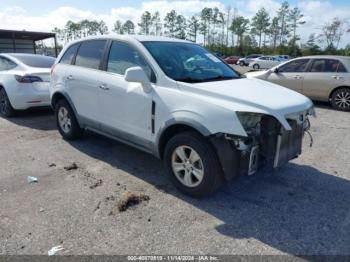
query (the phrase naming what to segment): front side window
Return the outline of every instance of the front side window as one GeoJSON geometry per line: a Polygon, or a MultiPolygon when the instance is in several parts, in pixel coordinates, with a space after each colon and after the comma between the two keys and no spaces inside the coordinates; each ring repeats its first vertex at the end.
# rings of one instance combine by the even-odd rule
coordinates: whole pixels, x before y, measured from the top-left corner
{"type": "Polygon", "coordinates": [[[17,65],[15,63],[8,59],[3,57],[0,57],[0,71],[3,71],[10,70],[16,67],[17,65]]]}
{"type": "Polygon", "coordinates": [[[300,59],[292,61],[291,61],[278,68],[279,72],[283,72],[287,73],[292,72],[303,72],[307,69],[306,68],[309,61],[309,59],[300,59]]]}
{"type": "Polygon", "coordinates": [[[226,80],[239,78],[239,74],[233,70],[233,69],[218,58],[199,45],[189,43],[171,42],[143,42],[144,45],[159,65],[165,74],[173,80],[191,83],[226,80]]]}
{"type": "Polygon", "coordinates": [[[95,40],[91,41],[83,42],[79,47],[75,62],[75,65],[88,68],[95,69],[99,69],[103,54],[106,42],[105,40],[95,40]]]}
{"type": "Polygon", "coordinates": [[[337,72],[339,63],[339,61],[334,59],[316,59],[312,61],[312,66],[311,64],[310,72],[334,72],[332,73],[337,72]]]}
{"type": "Polygon", "coordinates": [[[60,63],[65,64],[72,64],[73,62],[73,60],[75,56],[79,46],[79,44],[76,44],[72,46],[68,48],[68,49],[62,57],[60,61],[60,63]]]}
{"type": "Polygon", "coordinates": [[[126,43],[113,41],[109,55],[107,67],[107,71],[110,72],[122,75],[124,75],[127,69],[138,66],[142,68],[146,73],[151,81],[155,83],[155,77],[152,70],[148,64],[138,51],[134,48],[126,43]]]}

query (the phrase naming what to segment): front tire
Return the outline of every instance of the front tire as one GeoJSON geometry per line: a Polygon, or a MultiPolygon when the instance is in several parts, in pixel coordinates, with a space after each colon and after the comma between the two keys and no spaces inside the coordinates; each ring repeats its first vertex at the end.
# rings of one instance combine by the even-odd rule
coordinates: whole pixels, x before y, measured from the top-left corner
{"type": "Polygon", "coordinates": [[[260,67],[259,64],[254,64],[253,67],[253,69],[258,70],[259,70],[260,67]]]}
{"type": "Polygon", "coordinates": [[[348,88],[340,88],[334,92],[331,99],[331,103],[332,107],[338,110],[345,111],[350,111],[350,89],[348,88]]]}
{"type": "Polygon", "coordinates": [[[83,132],[83,131],[80,127],[76,119],[76,117],[71,107],[68,103],[68,102],[64,100],[60,100],[56,105],[55,110],[55,115],[57,127],[60,133],[64,139],[69,140],[74,140],[80,138],[83,132]]]}
{"type": "Polygon", "coordinates": [[[242,61],[240,61],[239,64],[241,66],[245,66],[245,63],[242,61]]]}
{"type": "Polygon", "coordinates": [[[15,111],[10,102],[7,94],[4,88],[0,88],[0,115],[7,118],[12,117],[14,116],[16,111],[15,111]]]}
{"type": "Polygon", "coordinates": [[[209,141],[200,135],[194,132],[185,132],[177,135],[170,139],[165,148],[164,159],[165,165],[171,180],[178,189],[185,194],[195,197],[201,197],[208,196],[216,192],[223,183],[224,179],[222,169],[215,151],[209,141]]]}

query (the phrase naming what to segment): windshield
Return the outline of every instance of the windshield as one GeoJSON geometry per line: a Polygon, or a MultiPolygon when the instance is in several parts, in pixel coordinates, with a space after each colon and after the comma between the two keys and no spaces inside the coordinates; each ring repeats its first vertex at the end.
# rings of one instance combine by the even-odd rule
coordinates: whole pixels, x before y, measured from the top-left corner
{"type": "Polygon", "coordinates": [[[55,58],[41,55],[20,54],[13,54],[12,56],[19,60],[20,61],[24,64],[31,67],[42,68],[51,68],[55,61],[55,58]]]}
{"type": "Polygon", "coordinates": [[[144,45],[155,59],[165,74],[174,80],[191,83],[226,80],[240,78],[239,74],[217,57],[198,45],[189,43],[169,42],[143,42],[144,45]]]}

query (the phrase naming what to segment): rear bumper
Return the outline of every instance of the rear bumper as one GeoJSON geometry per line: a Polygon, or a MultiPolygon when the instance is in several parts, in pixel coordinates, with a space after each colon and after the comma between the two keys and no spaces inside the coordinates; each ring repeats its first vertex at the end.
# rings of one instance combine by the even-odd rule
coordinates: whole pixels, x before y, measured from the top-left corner
{"type": "Polygon", "coordinates": [[[50,106],[50,101],[49,82],[39,82],[41,83],[23,84],[19,84],[13,91],[8,93],[9,97],[12,107],[17,110],[23,110],[34,107],[43,107],[50,106]]]}

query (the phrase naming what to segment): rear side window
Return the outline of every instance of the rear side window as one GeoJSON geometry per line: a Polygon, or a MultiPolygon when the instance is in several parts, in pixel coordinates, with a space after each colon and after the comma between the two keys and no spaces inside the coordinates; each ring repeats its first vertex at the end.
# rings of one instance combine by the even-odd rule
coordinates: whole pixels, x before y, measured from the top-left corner
{"type": "Polygon", "coordinates": [[[287,73],[292,72],[304,72],[306,68],[309,61],[309,59],[299,59],[297,60],[291,61],[284,65],[280,67],[279,68],[279,72],[283,72],[287,73]]]}
{"type": "Polygon", "coordinates": [[[0,57],[0,71],[3,71],[10,70],[16,67],[17,65],[15,63],[8,59],[3,57],[0,57]]]}
{"type": "Polygon", "coordinates": [[[40,55],[22,54],[13,54],[12,56],[20,61],[24,64],[31,67],[40,68],[51,68],[55,61],[55,58],[47,56],[40,55]]]}
{"type": "Polygon", "coordinates": [[[72,46],[68,48],[68,49],[62,57],[60,61],[60,63],[65,64],[72,64],[74,58],[78,49],[79,45],[80,44],[76,44],[72,46]]]}
{"type": "Polygon", "coordinates": [[[108,72],[116,73],[122,75],[124,75],[127,69],[138,66],[142,68],[146,73],[151,81],[154,82],[155,78],[152,70],[148,64],[142,56],[136,49],[125,43],[119,42],[114,41],[111,47],[108,60],[107,69],[108,72]]]}
{"type": "Polygon", "coordinates": [[[95,69],[99,69],[103,54],[106,42],[105,40],[93,40],[95,41],[91,41],[83,42],[79,47],[75,62],[75,65],[88,68],[95,69]]]}
{"type": "Polygon", "coordinates": [[[313,60],[310,70],[310,72],[330,72],[334,73],[337,72],[339,64],[339,61],[334,59],[317,59],[313,60]]]}

